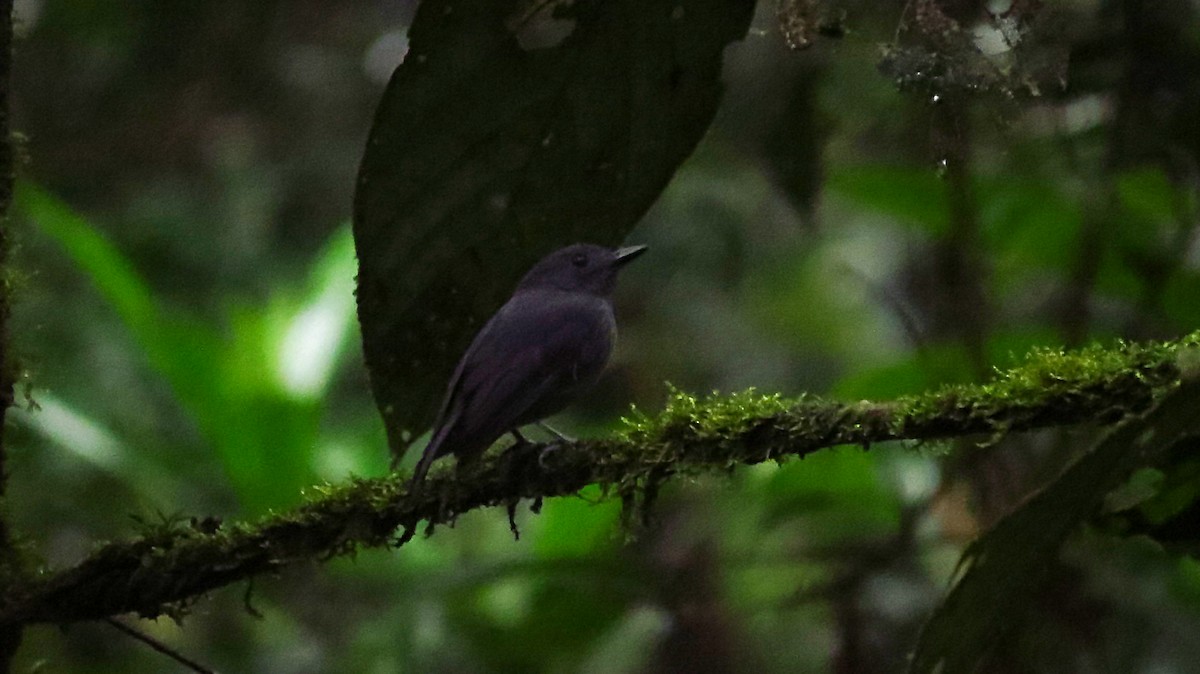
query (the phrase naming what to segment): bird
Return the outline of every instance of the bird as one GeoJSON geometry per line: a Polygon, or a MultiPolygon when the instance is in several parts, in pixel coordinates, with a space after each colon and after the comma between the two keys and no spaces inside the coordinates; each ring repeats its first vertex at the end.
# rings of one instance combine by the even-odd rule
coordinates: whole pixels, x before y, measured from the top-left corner
{"type": "Polygon", "coordinates": [[[561,411],[599,379],[612,353],[617,335],[612,300],[619,270],[648,249],[643,245],[615,249],[581,242],[557,250],[538,261],[523,277],[506,303],[485,323],[459,361],[451,377],[426,448],[416,466],[409,485],[413,489],[424,479],[434,461],[451,453],[458,457],[459,464],[476,459],[503,434],[510,432],[522,443],[518,429],[561,411]]]}

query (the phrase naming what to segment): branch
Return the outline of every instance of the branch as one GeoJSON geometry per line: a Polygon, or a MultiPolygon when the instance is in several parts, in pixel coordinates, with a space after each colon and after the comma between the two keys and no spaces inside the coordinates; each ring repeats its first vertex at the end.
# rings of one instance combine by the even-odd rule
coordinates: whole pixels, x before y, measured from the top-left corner
{"type": "Polygon", "coordinates": [[[700,399],[676,392],[663,412],[654,419],[638,414],[612,439],[568,443],[522,445],[457,470],[442,469],[431,476],[417,494],[409,494],[401,476],[352,480],[348,485],[317,487],[313,500],[292,512],[269,517],[254,525],[164,527],[133,541],[109,543],[74,567],[50,574],[0,595],[0,624],[91,620],[133,611],[147,617],[170,613],[207,591],[302,561],[351,553],[360,547],[399,545],[410,539],[423,519],[431,529],[474,509],[496,505],[515,506],[519,499],[570,495],[593,483],[637,508],[646,508],[663,482],[674,476],[727,471],[736,465],[801,457],[831,445],[869,445],[890,440],[929,441],[980,433],[993,434],[1087,422],[1110,423],[1148,408],[1157,398],[1179,385],[1181,359],[1200,353],[1200,331],[1176,343],[1087,348],[1078,352],[1036,351],[1026,363],[983,385],[948,386],[934,392],[887,402],[842,403],[813,399],[793,401],[750,393],[700,399]]]}

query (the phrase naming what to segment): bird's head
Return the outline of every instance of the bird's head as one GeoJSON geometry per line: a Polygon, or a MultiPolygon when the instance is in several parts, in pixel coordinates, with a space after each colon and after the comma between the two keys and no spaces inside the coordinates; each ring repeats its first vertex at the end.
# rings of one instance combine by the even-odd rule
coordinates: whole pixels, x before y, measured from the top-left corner
{"type": "Polygon", "coordinates": [[[542,289],[551,289],[582,292],[605,297],[610,296],[615,287],[617,274],[623,266],[646,250],[646,246],[636,246],[616,249],[590,244],[573,244],[549,254],[532,267],[519,284],[517,290],[542,289]]]}

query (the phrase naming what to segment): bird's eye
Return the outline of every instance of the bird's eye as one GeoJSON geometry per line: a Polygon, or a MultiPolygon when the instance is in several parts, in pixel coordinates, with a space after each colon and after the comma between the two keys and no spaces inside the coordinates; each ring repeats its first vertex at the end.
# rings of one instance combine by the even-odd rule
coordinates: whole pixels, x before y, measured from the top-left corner
{"type": "Polygon", "coordinates": [[[588,260],[586,255],[582,253],[578,253],[573,256],[571,261],[574,266],[579,267],[583,267],[587,265],[588,260]]]}

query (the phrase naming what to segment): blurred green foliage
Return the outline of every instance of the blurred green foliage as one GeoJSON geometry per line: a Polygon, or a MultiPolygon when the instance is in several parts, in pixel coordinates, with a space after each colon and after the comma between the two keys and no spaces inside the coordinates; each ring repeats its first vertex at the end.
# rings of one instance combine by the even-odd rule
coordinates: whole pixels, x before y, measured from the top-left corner
{"type": "MultiPolygon", "coordinates": [[[[68,566],[100,539],[132,536],[140,525],[177,515],[246,518],[296,503],[308,486],[386,472],[385,435],[370,396],[353,311],[354,258],[346,219],[370,120],[403,47],[414,3],[220,2],[111,11],[71,0],[25,2],[14,75],[14,125],[28,137],[17,205],[19,284],[13,332],[34,401],[6,431],[12,444],[8,517],[50,566],[68,566]]],[[[661,409],[671,381],[683,391],[739,390],[884,399],[982,379],[1035,349],[1122,339],[1175,339],[1200,327],[1197,176],[1198,22],[1191,5],[1092,1],[1051,8],[1032,23],[990,21],[974,3],[942,3],[965,35],[1011,34],[1024,44],[1062,47],[1065,83],[1012,99],[900,91],[876,69],[878,43],[895,39],[903,5],[845,2],[847,34],[801,53],[787,50],[770,3],[760,7],[747,39],[726,49],[726,93],[712,129],[629,238],[653,249],[623,280],[618,299],[622,338],[611,373],[588,400],[556,421],[582,436],[613,433],[630,408],[661,409]]],[[[903,671],[924,621],[941,601],[962,550],[1096,442],[1095,427],[972,440],[944,448],[839,448],[780,466],[764,465],[668,485],[649,528],[630,538],[619,526],[619,505],[589,491],[518,515],[522,539],[513,541],[504,512],[477,512],[396,552],[369,551],[214,592],[182,624],[142,622],[139,627],[221,671],[323,672],[903,671]]],[[[988,671],[1200,671],[1200,567],[1196,563],[1197,462],[1180,450],[1109,495],[1109,508],[1067,537],[1016,632],[998,639],[988,671]]],[[[168,662],[97,624],[29,629],[15,671],[167,671],[168,662]]],[[[1025,53],[998,52],[1005,72],[1020,75],[1025,53]]],[[[919,42],[917,18],[906,14],[901,39],[919,42]]]]}
{"type": "MultiPolygon", "coordinates": [[[[339,228],[316,260],[303,288],[278,293],[263,307],[245,305],[245,301],[231,297],[224,334],[198,318],[166,306],[124,256],[92,225],[42,189],[23,183],[17,191],[16,208],[40,230],[60,244],[74,263],[95,283],[100,296],[111,306],[153,368],[169,383],[171,390],[220,461],[244,514],[253,515],[299,503],[300,489],[318,479],[313,452],[322,444],[319,403],[351,331],[353,316],[351,283],[355,265],[348,228],[339,228]]],[[[378,468],[378,462],[364,456],[359,467],[378,468]]]]}

